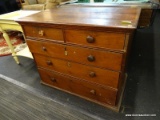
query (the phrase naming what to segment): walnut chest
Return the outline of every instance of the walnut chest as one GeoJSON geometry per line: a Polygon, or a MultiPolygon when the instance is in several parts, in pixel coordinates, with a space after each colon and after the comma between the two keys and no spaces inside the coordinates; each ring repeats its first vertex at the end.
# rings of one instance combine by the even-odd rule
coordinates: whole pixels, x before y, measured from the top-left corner
{"type": "Polygon", "coordinates": [[[41,78],[41,82],[44,84],[61,90],[99,104],[116,111],[118,111],[120,106],[121,100],[125,86],[125,77],[126,59],[128,55],[129,45],[130,45],[134,30],[136,29],[141,9],[137,8],[126,8],[100,7],[99,8],[93,7],[69,7],[61,7],[50,10],[43,11],[39,13],[19,19],[17,22],[22,25],[23,30],[25,35],[28,46],[33,55],[41,78]]]}

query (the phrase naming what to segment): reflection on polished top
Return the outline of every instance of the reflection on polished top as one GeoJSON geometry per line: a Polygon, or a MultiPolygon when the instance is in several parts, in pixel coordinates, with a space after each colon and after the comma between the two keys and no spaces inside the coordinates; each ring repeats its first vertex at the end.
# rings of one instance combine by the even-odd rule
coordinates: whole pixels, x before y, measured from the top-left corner
{"type": "Polygon", "coordinates": [[[18,10],[20,11],[16,11],[5,14],[0,15],[0,20],[15,20],[20,18],[25,17],[32,14],[40,12],[38,11],[23,10],[18,10]]]}
{"type": "Polygon", "coordinates": [[[123,7],[121,6],[127,7],[125,6],[130,7],[140,7],[146,9],[146,8],[153,9],[158,9],[159,1],[160,0],[105,0],[101,2],[94,2],[94,0],[89,0],[89,3],[82,2],[78,3],[71,4],[73,5],[88,6],[101,6],[101,7],[103,6],[108,7],[106,6],[112,7],[110,6],[115,6],[115,7],[119,6],[123,7]]]}
{"type": "Polygon", "coordinates": [[[58,24],[59,26],[62,25],[72,26],[76,25],[87,26],[98,26],[108,28],[126,28],[135,29],[137,26],[140,13],[141,9],[139,8],[124,8],[116,7],[118,8],[110,7],[88,7],[68,6],[70,7],[64,6],[65,7],[61,7],[49,10],[43,11],[33,15],[22,18],[16,21],[23,23],[29,23],[31,22],[36,24],[37,23],[41,22],[41,24],[49,23],[47,25],[51,24],[53,25],[58,24]]]}
{"type": "Polygon", "coordinates": [[[151,0],[104,0],[103,4],[104,3],[146,3],[150,1],[151,0]]]}

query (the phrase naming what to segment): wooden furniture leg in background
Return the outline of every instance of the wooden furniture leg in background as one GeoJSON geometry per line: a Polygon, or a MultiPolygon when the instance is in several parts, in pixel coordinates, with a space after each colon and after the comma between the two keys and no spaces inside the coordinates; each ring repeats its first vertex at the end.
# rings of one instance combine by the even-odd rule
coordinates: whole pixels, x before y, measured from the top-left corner
{"type": "Polygon", "coordinates": [[[20,64],[20,61],[18,60],[18,56],[22,56],[31,58],[33,59],[32,55],[29,50],[27,46],[22,52],[22,50],[18,52],[15,52],[14,48],[7,33],[4,31],[8,30],[11,30],[18,31],[22,32],[23,35],[23,31],[21,25],[20,25],[16,22],[14,21],[16,20],[22,17],[23,17],[33,14],[40,12],[41,11],[37,11],[33,10],[34,11],[28,10],[30,11],[26,10],[21,10],[17,11],[1,15],[0,16],[0,30],[3,34],[3,36],[7,43],[10,49],[11,49],[12,55],[15,60],[17,64],[20,64]]]}

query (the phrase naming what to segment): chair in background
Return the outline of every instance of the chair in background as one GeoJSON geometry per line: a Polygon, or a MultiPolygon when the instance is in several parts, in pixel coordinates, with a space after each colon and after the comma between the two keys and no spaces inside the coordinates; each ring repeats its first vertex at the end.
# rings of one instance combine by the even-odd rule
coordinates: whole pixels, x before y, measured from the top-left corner
{"type": "Polygon", "coordinates": [[[23,10],[40,10],[51,9],[59,5],[64,4],[70,3],[77,2],[77,0],[20,0],[21,4],[23,10]]]}

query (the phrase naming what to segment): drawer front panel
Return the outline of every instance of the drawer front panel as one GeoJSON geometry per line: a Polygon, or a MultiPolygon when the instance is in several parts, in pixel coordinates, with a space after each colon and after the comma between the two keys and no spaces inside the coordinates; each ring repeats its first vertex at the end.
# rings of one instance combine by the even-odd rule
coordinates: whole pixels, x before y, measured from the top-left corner
{"type": "Polygon", "coordinates": [[[125,38],[125,34],[114,33],[100,32],[84,31],[68,30],[66,30],[65,33],[66,42],[72,43],[79,44],[87,46],[98,47],[111,49],[118,50],[123,50],[124,48],[125,38]]]}
{"type": "Polygon", "coordinates": [[[104,86],[108,86],[113,88],[117,88],[118,84],[119,76],[120,73],[104,69],[96,68],[97,67],[92,67],[76,63],[63,60],[56,59],[40,55],[36,54],[34,54],[35,59],[37,64],[37,66],[44,68],[45,68],[56,71],[62,73],[70,75],[74,77],[75,77],[87,80],[91,82],[97,83],[102,85],[104,86]]]}
{"type": "Polygon", "coordinates": [[[95,101],[104,103],[105,104],[115,105],[116,99],[117,91],[111,90],[112,89],[103,88],[99,86],[92,84],[89,83],[81,80],[77,80],[70,77],[68,77],[53,73],[54,72],[48,72],[45,70],[39,69],[39,71],[41,78],[43,82],[54,87],[59,88],[78,95],[79,96],[85,97],[95,101]]]}
{"type": "Polygon", "coordinates": [[[61,29],[57,29],[44,27],[40,27],[28,26],[24,26],[23,28],[25,32],[26,37],[27,36],[39,38],[43,38],[53,40],[64,41],[63,37],[63,33],[61,29]]]}
{"type": "Polygon", "coordinates": [[[55,57],[60,58],[77,62],[94,66],[96,66],[113,70],[119,71],[121,70],[121,66],[123,57],[123,54],[111,52],[105,51],[96,50],[92,49],[84,48],[73,46],[67,46],[59,44],[50,43],[46,42],[42,42],[34,41],[27,40],[27,42],[31,51],[34,53],[43,54],[43,55],[55,57]]]}

